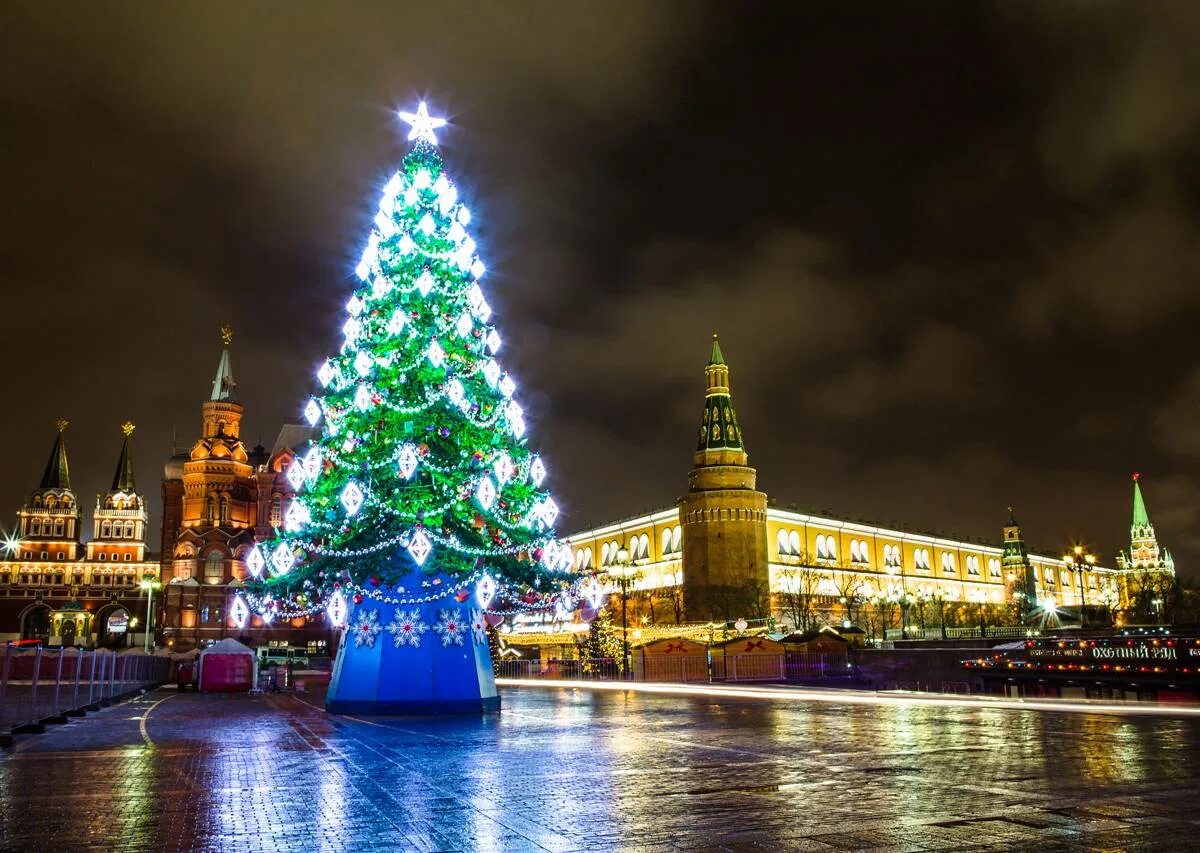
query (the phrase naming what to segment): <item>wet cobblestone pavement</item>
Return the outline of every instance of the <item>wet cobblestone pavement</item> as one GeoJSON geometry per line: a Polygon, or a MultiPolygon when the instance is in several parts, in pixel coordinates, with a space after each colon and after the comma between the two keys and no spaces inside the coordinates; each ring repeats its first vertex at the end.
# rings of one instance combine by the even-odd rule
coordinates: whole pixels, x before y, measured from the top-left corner
{"type": "Polygon", "coordinates": [[[0,759],[0,847],[6,850],[646,850],[1119,850],[1200,848],[1200,721],[935,707],[878,707],[532,689],[506,689],[500,717],[358,720],[324,714],[319,697],[194,695],[166,689],[20,742],[0,759]]]}

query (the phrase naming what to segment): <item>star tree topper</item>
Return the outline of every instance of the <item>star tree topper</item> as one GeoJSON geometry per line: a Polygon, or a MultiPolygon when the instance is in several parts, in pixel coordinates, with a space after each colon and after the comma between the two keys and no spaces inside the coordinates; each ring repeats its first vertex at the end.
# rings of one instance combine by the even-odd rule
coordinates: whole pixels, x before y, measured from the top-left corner
{"type": "Polygon", "coordinates": [[[422,100],[419,104],[416,114],[400,110],[399,116],[411,126],[411,130],[408,136],[408,141],[425,141],[436,146],[438,143],[434,130],[445,126],[448,122],[443,118],[431,117],[428,112],[426,103],[422,100]]]}

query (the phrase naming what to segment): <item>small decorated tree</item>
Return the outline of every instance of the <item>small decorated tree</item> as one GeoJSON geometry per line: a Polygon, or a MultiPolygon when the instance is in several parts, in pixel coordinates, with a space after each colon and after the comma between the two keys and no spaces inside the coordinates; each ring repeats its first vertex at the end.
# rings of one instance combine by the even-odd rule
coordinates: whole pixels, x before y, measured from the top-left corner
{"type": "Polygon", "coordinates": [[[485,629],[516,609],[554,608],[569,613],[576,599],[569,580],[570,549],[554,540],[557,505],[545,488],[546,464],[527,444],[527,424],[514,380],[497,358],[503,346],[480,282],[487,272],[470,231],[471,217],[437,152],[435,130],[446,122],[430,117],[423,102],[416,113],[400,113],[411,126],[411,150],[385,187],[341,327],[343,344],[316,372],[321,389],[304,405],[305,417],[320,433],[285,473],[299,495],[286,511],[282,533],[249,554],[246,567],[257,580],[245,594],[250,607],[269,620],[321,613],[348,631],[337,657],[326,706],[332,710],[394,712],[458,710],[498,707],[485,629]]]}

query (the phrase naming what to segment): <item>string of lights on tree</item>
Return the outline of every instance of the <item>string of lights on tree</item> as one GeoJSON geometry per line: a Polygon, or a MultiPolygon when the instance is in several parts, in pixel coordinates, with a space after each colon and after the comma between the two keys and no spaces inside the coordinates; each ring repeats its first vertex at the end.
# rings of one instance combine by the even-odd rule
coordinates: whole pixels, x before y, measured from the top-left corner
{"type": "Polygon", "coordinates": [[[411,127],[409,154],[384,187],[365,250],[355,270],[359,283],[346,304],[342,346],[317,369],[318,391],[303,405],[304,416],[317,434],[307,451],[293,460],[285,474],[296,494],[273,541],[257,544],[245,558],[250,578],[234,605],[243,624],[251,610],[267,622],[313,616],[324,610],[334,624],[344,624],[350,601],[410,605],[475,596],[480,608],[493,617],[533,609],[552,609],[565,618],[585,595],[579,579],[570,577],[571,549],[554,538],[558,506],[544,486],[546,463],[528,448],[525,413],[516,398],[517,384],[497,358],[503,344],[481,285],[487,271],[469,230],[471,215],[444,169],[435,133],[446,121],[430,116],[423,102],[415,113],[399,113],[411,127]],[[426,576],[418,590],[402,585],[415,566],[426,576]]]}

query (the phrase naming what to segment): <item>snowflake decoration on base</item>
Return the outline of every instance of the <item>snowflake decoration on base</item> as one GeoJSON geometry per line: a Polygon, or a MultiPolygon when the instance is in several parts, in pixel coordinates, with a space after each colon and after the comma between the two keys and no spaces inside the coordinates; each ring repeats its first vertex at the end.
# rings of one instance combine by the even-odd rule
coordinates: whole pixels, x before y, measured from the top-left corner
{"type": "Polygon", "coordinates": [[[366,646],[372,649],[376,638],[382,629],[378,619],[378,610],[364,610],[355,614],[355,618],[352,624],[356,647],[366,646]]]}
{"type": "Polygon", "coordinates": [[[446,647],[452,644],[462,646],[467,627],[462,618],[461,609],[447,610],[440,611],[439,621],[432,629],[441,636],[442,645],[446,647]]]}
{"type": "Polygon", "coordinates": [[[481,610],[473,609],[470,611],[471,617],[471,628],[474,640],[477,645],[485,645],[487,641],[486,631],[487,625],[485,621],[481,610]]]}
{"type": "Polygon", "coordinates": [[[386,630],[393,635],[395,648],[399,648],[405,645],[410,645],[415,648],[420,646],[421,635],[428,630],[428,626],[421,621],[419,608],[411,611],[395,610],[392,621],[387,626],[386,630]]]}

